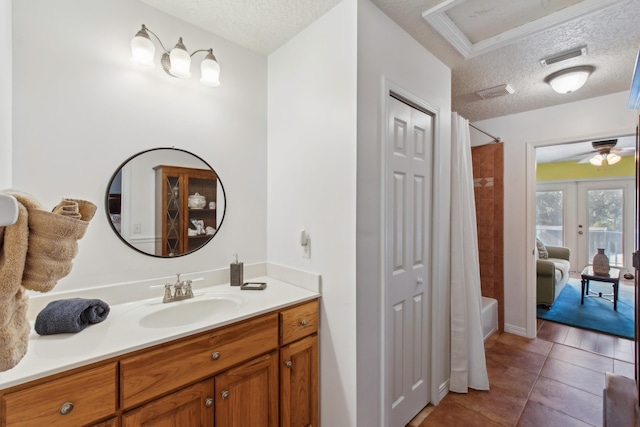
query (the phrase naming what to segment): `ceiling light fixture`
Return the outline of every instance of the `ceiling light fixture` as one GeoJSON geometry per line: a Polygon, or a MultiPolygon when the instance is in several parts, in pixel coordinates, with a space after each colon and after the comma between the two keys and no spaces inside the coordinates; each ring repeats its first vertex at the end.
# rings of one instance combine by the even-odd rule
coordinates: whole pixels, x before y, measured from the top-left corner
{"type": "Polygon", "coordinates": [[[612,165],[617,163],[622,159],[619,155],[611,153],[607,151],[608,152],[599,153],[593,156],[589,161],[592,165],[597,166],[601,166],[604,164],[612,165]]]}
{"type": "Polygon", "coordinates": [[[201,64],[201,77],[200,82],[205,85],[215,87],[220,85],[219,77],[220,73],[220,67],[213,53],[212,49],[199,49],[189,54],[180,36],[180,38],[174,48],[170,51],[167,50],[157,35],[150,30],[143,24],[141,29],[131,41],[132,56],[132,60],[139,65],[150,68],[154,68],[155,47],[149,35],[150,32],[158,41],[164,52],[161,58],[161,64],[165,72],[173,77],[182,78],[190,78],[191,57],[198,52],[208,52],[201,64]]]}
{"type": "Polygon", "coordinates": [[[577,66],[558,71],[547,76],[544,81],[550,85],[555,92],[563,94],[573,92],[581,88],[585,84],[587,79],[594,70],[594,66],[577,66]]]}

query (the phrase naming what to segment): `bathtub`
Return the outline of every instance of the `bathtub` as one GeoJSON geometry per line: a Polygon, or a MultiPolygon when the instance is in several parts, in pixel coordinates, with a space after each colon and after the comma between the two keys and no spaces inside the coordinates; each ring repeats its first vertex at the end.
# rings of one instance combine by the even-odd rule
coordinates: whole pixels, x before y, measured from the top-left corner
{"type": "Polygon", "coordinates": [[[482,328],[484,340],[485,340],[495,332],[498,330],[498,307],[497,300],[492,298],[482,296],[482,310],[481,314],[482,322],[482,328]]]}

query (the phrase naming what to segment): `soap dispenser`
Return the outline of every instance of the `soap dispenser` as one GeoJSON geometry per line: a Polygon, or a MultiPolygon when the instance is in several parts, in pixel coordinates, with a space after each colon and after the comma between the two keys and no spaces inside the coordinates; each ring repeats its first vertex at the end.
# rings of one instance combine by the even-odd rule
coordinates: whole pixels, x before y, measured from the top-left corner
{"type": "Polygon", "coordinates": [[[235,254],[235,261],[230,264],[230,286],[241,286],[243,283],[243,263],[238,261],[238,256],[239,255],[235,254]]]}

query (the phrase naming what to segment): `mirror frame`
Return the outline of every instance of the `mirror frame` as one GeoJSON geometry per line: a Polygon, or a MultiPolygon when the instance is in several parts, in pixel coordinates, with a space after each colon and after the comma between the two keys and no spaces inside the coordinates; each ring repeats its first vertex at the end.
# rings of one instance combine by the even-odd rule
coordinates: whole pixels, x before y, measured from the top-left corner
{"type": "Polygon", "coordinates": [[[139,152],[132,155],[119,165],[109,180],[106,188],[104,201],[105,211],[108,223],[115,235],[128,247],[144,255],[162,259],[173,259],[178,258],[195,253],[211,242],[218,233],[224,222],[227,210],[227,203],[226,191],[222,182],[219,176],[213,167],[201,157],[193,153],[186,150],[173,147],[156,147],[139,152]],[[136,247],[126,240],[114,225],[110,215],[109,206],[109,196],[111,187],[115,178],[122,170],[122,168],[135,158],[150,152],[161,150],[170,150],[190,155],[201,161],[205,165],[216,174],[217,180],[224,197],[224,209],[219,223],[214,234],[213,234],[197,248],[184,253],[172,256],[166,256],[148,253],[136,247]]]}

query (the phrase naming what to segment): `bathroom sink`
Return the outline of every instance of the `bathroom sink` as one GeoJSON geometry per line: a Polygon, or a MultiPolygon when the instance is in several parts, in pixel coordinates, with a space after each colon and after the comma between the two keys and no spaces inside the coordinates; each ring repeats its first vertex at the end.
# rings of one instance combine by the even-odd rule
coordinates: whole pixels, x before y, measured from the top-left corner
{"type": "Polygon", "coordinates": [[[240,308],[245,301],[241,296],[229,294],[207,294],[203,295],[198,295],[191,299],[164,304],[160,307],[154,303],[154,309],[150,310],[148,306],[144,309],[150,313],[141,316],[138,323],[141,327],[148,328],[166,328],[184,326],[205,321],[223,314],[232,312],[240,308]]]}

